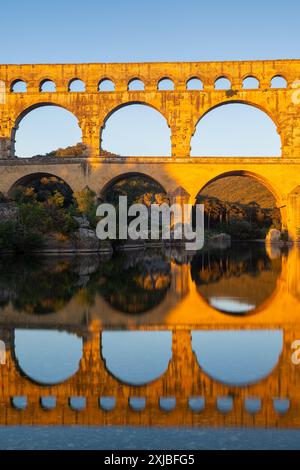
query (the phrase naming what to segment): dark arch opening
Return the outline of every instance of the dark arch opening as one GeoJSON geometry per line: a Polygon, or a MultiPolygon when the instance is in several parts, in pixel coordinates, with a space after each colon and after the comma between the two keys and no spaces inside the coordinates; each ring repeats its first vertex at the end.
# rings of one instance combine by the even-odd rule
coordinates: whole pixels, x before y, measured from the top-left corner
{"type": "Polygon", "coordinates": [[[111,154],[125,156],[171,156],[171,132],[166,119],[159,111],[149,104],[141,102],[130,102],[117,107],[108,114],[101,129],[100,141],[101,139],[100,149],[101,155],[111,154]]]}
{"type": "Polygon", "coordinates": [[[65,108],[54,103],[42,102],[34,105],[24,110],[17,118],[11,135],[12,149],[12,156],[19,154],[26,157],[39,156],[64,156],[66,149],[69,150],[68,156],[75,155],[80,151],[84,153],[83,145],[78,143],[82,141],[82,132],[79,126],[77,117],[72,112],[65,108]]]}
{"type": "Polygon", "coordinates": [[[15,197],[15,192],[20,188],[32,188],[37,197],[37,200],[40,202],[46,201],[49,196],[54,194],[57,191],[64,196],[64,206],[66,207],[70,206],[73,202],[73,191],[66,181],[59,177],[53,174],[42,172],[38,172],[30,174],[24,176],[15,182],[9,190],[8,195],[11,199],[15,197]]]}
{"type": "Polygon", "coordinates": [[[281,156],[281,138],[278,132],[277,124],[267,110],[261,109],[253,103],[241,101],[231,101],[217,105],[210,109],[201,117],[196,126],[194,134],[191,140],[191,155],[196,156],[219,157],[275,157],[281,156]]]}
{"type": "Polygon", "coordinates": [[[258,175],[253,175],[243,171],[235,171],[219,175],[208,182],[197,195],[196,202],[204,205],[204,221],[206,233],[210,234],[207,250],[194,258],[192,264],[192,274],[200,294],[212,307],[224,313],[239,315],[247,315],[254,312],[276,292],[277,281],[281,273],[281,258],[272,260],[267,254],[265,244],[255,242],[264,240],[272,228],[281,231],[282,225],[282,218],[280,210],[277,206],[280,201],[279,197],[265,180],[258,175]]]}

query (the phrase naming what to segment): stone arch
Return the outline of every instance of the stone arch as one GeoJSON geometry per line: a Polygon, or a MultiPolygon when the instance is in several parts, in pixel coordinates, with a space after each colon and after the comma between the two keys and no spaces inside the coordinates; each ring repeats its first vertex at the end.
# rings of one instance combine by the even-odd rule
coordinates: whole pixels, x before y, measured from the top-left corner
{"type": "Polygon", "coordinates": [[[119,382],[128,385],[140,387],[156,382],[165,375],[172,359],[172,332],[168,331],[137,331],[133,332],[127,331],[107,331],[102,333],[101,343],[102,343],[101,353],[101,358],[109,375],[119,382]],[[114,341],[117,341],[118,348],[114,348],[114,341]],[[147,366],[153,369],[145,373],[147,366]],[[153,365],[154,354],[156,356],[156,360],[153,365]],[[154,340],[156,346],[154,351],[153,346],[154,340]]]}
{"type": "Polygon", "coordinates": [[[78,373],[80,369],[80,362],[83,356],[83,339],[74,334],[65,331],[51,330],[40,330],[36,331],[35,329],[21,330],[16,329],[14,333],[14,346],[11,351],[12,358],[17,371],[22,377],[26,377],[31,383],[42,386],[59,385],[68,381],[78,373]],[[32,355],[36,362],[32,367],[32,358],[28,356],[33,348],[37,348],[36,354],[32,355]],[[70,360],[72,355],[72,360],[66,365],[66,354],[69,354],[70,360]],[[47,370],[46,360],[54,361],[47,370]],[[19,332],[24,335],[23,340],[17,337],[19,332]],[[41,334],[44,334],[44,341],[40,342],[41,334]],[[55,370],[55,365],[60,370],[55,370]],[[38,364],[39,359],[43,362],[38,364]]]}
{"type": "Polygon", "coordinates": [[[30,184],[31,182],[39,178],[48,177],[54,177],[64,182],[71,193],[73,193],[73,189],[69,183],[65,181],[65,177],[61,177],[57,175],[51,173],[45,172],[36,172],[34,173],[30,173],[23,176],[13,183],[8,192],[8,194],[9,198],[12,194],[15,188],[19,186],[26,185],[30,184]]]}
{"type": "Polygon", "coordinates": [[[164,76],[160,78],[157,83],[157,89],[160,91],[174,91],[175,89],[175,81],[172,77],[168,76],[164,76]],[[170,85],[170,90],[169,88],[165,89],[164,88],[160,88],[162,84],[170,85]]]}
{"type": "Polygon", "coordinates": [[[12,80],[12,81],[10,85],[10,92],[13,93],[17,93],[17,91],[14,91],[14,87],[19,84],[25,85],[24,86],[24,91],[18,92],[20,93],[27,92],[27,82],[24,80],[20,78],[19,78],[12,80]]]}
{"type": "Polygon", "coordinates": [[[193,91],[194,90],[203,90],[204,88],[204,83],[202,79],[199,76],[195,75],[193,76],[192,76],[186,80],[186,89],[189,90],[193,91]],[[194,86],[191,89],[190,87],[193,82],[194,84],[194,86]],[[197,86],[195,86],[196,85],[197,83],[197,86]]]}
{"type": "Polygon", "coordinates": [[[244,76],[242,82],[243,89],[247,90],[252,89],[259,89],[260,87],[260,81],[255,75],[251,75],[252,74],[244,76]],[[251,79],[252,85],[250,88],[248,84],[247,86],[247,81],[251,82],[250,81],[251,79]]]}
{"type": "Polygon", "coordinates": [[[277,89],[284,89],[288,88],[289,84],[289,83],[287,79],[284,74],[279,73],[270,78],[270,88],[277,89]],[[276,86],[276,80],[280,81],[279,86],[276,86]],[[275,82],[275,87],[274,85],[275,82]]]}
{"type": "Polygon", "coordinates": [[[52,84],[53,86],[53,90],[51,92],[57,91],[56,90],[56,85],[55,81],[50,78],[45,78],[41,80],[39,84],[39,91],[42,92],[46,92],[43,90],[43,86],[47,84],[52,84]]]}
{"type": "Polygon", "coordinates": [[[102,78],[101,78],[98,83],[98,90],[99,92],[112,91],[110,92],[115,91],[115,81],[110,77],[106,76],[102,78]],[[109,85],[111,88],[111,90],[107,90],[101,89],[102,86],[106,84],[109,85]]]}
{"type": "Polygon", "coordinates": [[[132,77],[128,82],[128,86],[127,84],[128,91],[145,91],[145,81],[139,77],[132,77]],[[142,88],[135,88],[135,85],[137,85],[141,87],[142,88]],[[133,87],[133,88],[130,87],[134,86],[133,87]]]}
{"type": "Polygon", "coordinates": [[[275,113],[266,106],[262,106],[262,105],[251,100],[247,99],[248,100],[234,100],[222,101],[211,107],[207,107],[207,108],[200,117],[195,118],[194,129],[191,138],[190,149],[192,145],[192,139],[194,136],[198,125],[201,120],[211,112],[221,107],[234,104],[239,104],[249,106],[258,109],[269,117],[276,127],[277,132],[280,138],[281,146],[281,157],[282,155],[282,150],[284,138],[281,128],[280,123],[275,113]]]}
{"type": "Polygon", "coordinates": [[[192,345],[193,351],[202,374],[211,381],[225,385],[240,387],[245,387],[259,383],[272,375],[280,366],[281,359],[283,354],[283,330],[243,330],[236,332],[236,330],[216,330],[212,331],[192,331],[192,345]],[[214,361],[212,356],[216,357],[218,345],[220,348],[220,360],[214,361]],[[196,346],[196,339],[200,339],[199,343],[196,346]],[[256,369],[255,374],[252,368],[256,369]],[[264,351],[263,356],[260,351],[264,351]],[[249,343],[250,337],[252,341],[249,343]]]}
{"type": "MultiPolygon", "coordinates": [[[[128,107],[126,106],[138,105],[145,106],[150,108],[154,110],[161,116],[164,118],[167,125],[170,130],[171,126],[168,118],[159,107],[154,104],[150,102],[137,100],[133,100],[135,101],[127,101],[115,107],[109,111],[103,120],[102,124],[100,128],[100,156],[101,154],[101,150],[103,154],[103,149],[102,144],[103,136],[103,132],[110,117],[111,117],[117,112],[122,109],[128,107]]],[[[169,156],[171,156],[171,139],[172,137],[170,132],[170,141],[169,156]]]]}
{"type": "Polygon", "coordinates": [[[22,110],[18,116],[16,118],[14,122],[14,125],[11,131],[11,156],[14,157],[15,155],[15,150],[16,134],[18,130],[20,124],[23,119],[31,112],[42,107],[57,107],[63,109],[68,112],[72,114],[77,120],[78,125],[80,129],[79,120],[78,118],[72,110],[67,107],[56,102],[42,101],[41,102],[35,103],[28,107],[22,110]]]}
{"type": "Polygon", "coordinates": [[[255,179],[268,189],[274,197],[279,208],[281,207],[284,201],[284,197],[276,187],[263,175],[246,170],[233,170],[226,172],[222,173],[215,176],[205,183],[198,192],[196,197],[208,186],[212,183],[223,178],[231,176],[247,176],[255,179]]]}
{"type": "Polygon", "coordinates": [[[151,180],[159,185],[164,193],[168,193],[167,192],[165,188],[161,182],[160,182],[156,176],[154,179],[154,177],[142,172],[132,171],[134,172],[128,172],[119,174],[108,181],[105,184],[99,191],[100,197],[104,198],[107,191],[111,188],[119,181],[123,179],[132,177],[137,176],[143,177],[148,179],[151,180]]]}
{"type": "Polygon", "coordinates": [[[223,75],[221,76],[217,76],[214,81],[214,89],[217,90],[230,90],[232,87],[232,78],[227,75],[223,75]],[[225,80],[228,85],[228,87],[226,88],[218,88],[218,85],[220,85],[222,81],[223,82],[225,83],[225,80]]]}
{"type": "Polygon", "coordinates": [[[72,86],[74,83],[78,83],[82,88],[83,89],[78,91],[81,92],[85,92],[86,90],[86,86],[85,82],[81,79],[77,77],[76,77],[69,80],[68,85],[68,92],[79,92],[76,90],[72,90],[72,86]]]}

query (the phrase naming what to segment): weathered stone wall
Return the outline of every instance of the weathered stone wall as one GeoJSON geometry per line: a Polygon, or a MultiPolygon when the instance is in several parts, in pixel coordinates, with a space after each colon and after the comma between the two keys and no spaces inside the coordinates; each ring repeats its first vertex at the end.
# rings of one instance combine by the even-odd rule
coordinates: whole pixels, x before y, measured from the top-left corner
{"type": "Polygon", "coordinates": [[[190,153],[190,142],[197,123],[211,108],[230,102],[243,102],[257,107],[267,113],[275,123],[282,140],[282,156],[288,158],[300,158],[300,118],[299,111],[300,99],[299,94],[300,60],[280,60],[278,61],[265,61],[166,63],[73,64],[0,65],[0,80],[5,83],[6,93],[1,93],[0,117],[1,157],[8,158],[14,154],[14,135],[20,121],[28,112],[36,107],[48,104],[56,104],[69,110],[77,117],[83,134],[83,142],[89,146],[92,157],[99,155],[100,134],[108,116],[116,109],[127,104],[141,102],[159,110],[166,119],[171,131],[173,157],[188,157],[190,153]],[[98,92],[98,84],[105,78],[111,79],[115,85],[115,92],[98,92]],[[249,90],[243,88],[243,80],[249,76],[258,78],[260,85],[259,89],[249,90]],[[174,91],[164,91],[158,90],[159,81],[166,76],[174,81],[174,91]],[[213,87],[217,79],[226,76],[231,82],[231,90],[217,90],[213,87]],[[287,82],[287,89],[271,89],[271,81],[274,76],[283,76],[287,82]],[[203,81],[203,90],[198,91],[187,90],[187,82],[195,76],[203,81]],[[85,84],[85,92],[69,92],[69,84],[76,78],[81,79],[85,84]],[[128,86],[134,77],[140,79],[146,84],[144,91],[129,91],[128,86]],[[27,93],[11,93],[12,87],[18,79],[27,83],[27,93]],[[52,93],[40,91],[41,85],[47,78],[56,84],[56,91],[52,93]]]}

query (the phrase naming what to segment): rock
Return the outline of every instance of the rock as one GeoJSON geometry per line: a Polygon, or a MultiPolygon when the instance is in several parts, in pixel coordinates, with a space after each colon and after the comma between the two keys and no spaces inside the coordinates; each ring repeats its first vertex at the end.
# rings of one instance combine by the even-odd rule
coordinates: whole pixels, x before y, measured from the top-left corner
{"type": "Polygon", "coordinates": [[[208,244],[209,246],[214,247],[225,249],[230,247],[231,245],[231,237],[230,235],[225,233],[221,233],[213,236],[209,239],[208,244]]]}
{"type": "Polygon", "coordinates": [[[280,243],[281,241],[281,231],[280,231],[276,229],[271,229],[268,233],[266,239],[266,243],[280,243]]]}
{"type": "Polygon", "coordinates": [[[90,223],[88,219],[85,215],[81,215],[83,216],[74,216],[74,220],[78,223],[80,228],[89,228],[90,230],[90,223]]]}

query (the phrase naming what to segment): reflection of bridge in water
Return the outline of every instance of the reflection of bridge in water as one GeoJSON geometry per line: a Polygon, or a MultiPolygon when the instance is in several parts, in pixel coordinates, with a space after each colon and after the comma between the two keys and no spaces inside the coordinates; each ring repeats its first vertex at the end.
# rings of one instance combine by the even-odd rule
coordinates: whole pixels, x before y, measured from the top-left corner
{"type": "MultiPolygon", "coordinates": [[[[190,277],[190,270],[187,264],[172,264],[172,280],[170,288],[162,302],[150,311],[140,315],[125,315],[116,311],[105,301],[99,297],[84,317],[76,311],[73,320],[71,314],[76,305],[72,299],[63,312],[38,317],[23,314],[11,315],[4,309],[1,316],[2,333],[1,338],[7,344],[6,364],[1,366],[1,391],[0,424],[15,425],[26,424],[139,425],[240,426],[293,428],[300,427],[300,368],[291,362],[293,341],[300,339],[298,275],[299,265],[299,251],[295,249],[285,258],[275,291],[253,314],[245,317],[225,315],[212,308],[200,295],[190,277]],[[283,337],[283,346],[279,359],[275,358],[272,370],[268,370],[263,378],[242,386],[222,383],[208,374],[201,365],[201,358],[194,353],[190,334],[195,330],[242,331],[281,330],[283,337]],[[14,351],[14,330],[21,327],[32,328],[52,328],[74,332],[84,338],[82,356],[77,372],[63,383],[52,385],[42,385],[25,376],[20,367],[14,351]],[[103,331],[115,330],[162,331],[168,330],[172,332],[172,357],[164,373],[149,383],[142,385],[125,384],[110,371],[102,354],[102,343],[103,331]],[[53,409],[47,409],[47,400],[54,396],[53,409]]],[[[221,350],[219,361],[223,361],[221,350]]]]}

